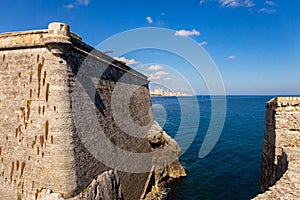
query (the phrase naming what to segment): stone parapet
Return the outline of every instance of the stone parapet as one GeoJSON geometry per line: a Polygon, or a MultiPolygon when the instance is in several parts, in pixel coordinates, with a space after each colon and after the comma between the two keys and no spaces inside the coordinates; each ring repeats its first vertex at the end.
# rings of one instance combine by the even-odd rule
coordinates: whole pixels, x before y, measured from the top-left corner
{"type": "Polygon", "coordinates": [[[300,97],[277,97],[272,99],[266,104],[266,108],[269,109],[277,111],[289,112],[293,112],[295,111],[300,112],[300,97]]]}
{"type": "Polygon", "coordinates": [[[265,122],[265,129],[263,146],[262,159],[260,186],[262,194],[258,195],[255,199],[300,199],[300,180],[299,176],[300,172],[300,150],[300,97],[276,97],[266,103],[265,122]]]}
{"type": "Polygon", "coordinates": [[[49,24],[48,29],[44,30],[36,30],[28,31],[12,32],[4,33],[0,34],[0,51],[3,50],[26,49],[40,48],[47,47],[53,55],[60,56],[62,55],[71,48],[75,49],[82,54],[92,56],[106,63],[111,66],[124,71],[140,78],[147,80],[146,76],[134,70],[129,67],[124,63],[114,59],[89,45],[83,42],[81,37],[74,33],[70,32],[70,27],[66,24],[58,22],[54,22],[49,24]]]}
{"type": "Polygon", "coordinates": [[[44,35],[48,33],[48,31],[46,30],[38,30],[36,31],[25,31],[21,32],[5,33],[0,34],[0,50],[16,49],[25,48],[30,48],[43,47],[44,45],[44,41],[43,39],[44,35]]]}
{"type": "Polygon", "coordinates": [[[300,176],[299,178],[300,170],[300,148],[298,147],[293,147],[291,148],[287,147],[282,149],[286,155],[286,158],[285,158],[288,164],[288,169],[284,173],[280,179],[272,186],[267,189],[264,193],[260,194],[255,198],[253,199],[258,200],[269,200],[273,199],[288,200],[295,200],[300,199],[300,176]]]}

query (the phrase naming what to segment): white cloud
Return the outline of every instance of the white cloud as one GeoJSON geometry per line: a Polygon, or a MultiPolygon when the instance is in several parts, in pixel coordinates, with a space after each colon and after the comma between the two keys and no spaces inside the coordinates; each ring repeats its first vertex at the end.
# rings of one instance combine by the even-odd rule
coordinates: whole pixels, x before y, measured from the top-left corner
{"type": "Polygon", "coordinates": [[[153,19],[149,16],[147,17],[146,18],[147,22],[150,24],[154,23],[153,22],[153,19]]]}
{"type": "Polygon", "coordinates": [[[232,7],[232,8],[241,6],[239,1],[237,0],[220,0],[219,3],[224,7],[232,7]]]}
{"type": "Polygon", "coordinates": [[[68,9],[72,9],[76,6],[88,6],[90,2],[90,0],[77,0],[72,3],[65,6],[64,7],[68,9]]]}
{"type": "MultiPolygon", "coordinates": [[[[252,7],[256,5],[254,4],[253,0],[211,0],[214,1],[218,1],[221,5],[223,7],[229,7],[233,8],[240,7],[252,7]]],[[[200,0],[200,5],[205,4],[203,3],[210,0],[200,0]]]]}
{"type": "Polygon", "coordinates": [[[80,5],[86,5],[87,6],[89,4],[90,0],[77,0],[76,2],[80,5]]]}
{"type": "Polygon", "coordinates": [[[128,65],[131,65],[138,64],[140,63],[133,59],[128,59],[125,57],[115,57],[113,58],[119,61],[124,62],[128,65]]]}
{"type": "Polygon", "coordinates": [[[173,80],[169,77],[167,77],[163,79],[165,80],[163,81],[168,81],[173,80]]]}
{"type": "Polygon", "coordinates": [[[269,6],[276,6],[276,3],[272,1],[265,1],[264,5],[265,4],[269,6]]]}
{"type": "Polygon", "coordinates": [[[165,68],[163,66],[157,65],[152,65],[146,70],[149,71],[157,71],[162,70],[165,68]]]}
{"type": "Polygon", "coordinates": [[[163,71],[159,71],[157,72],[153,75],[160,76],[164,76],[170,74],[167,72],[163,71]]]}
{"type": "Polygon", "coordinates": [[[204,46],[208,44],[208,43],[204,41],[199,43],[200,46],[204,46]]]}
{"type": "Polygon", "coordinates": [[[230,55],[232,56],[228,56],[228,59],[232,60],[238,58],[234,55],[230,55]]]}
{"type": "Polygon", "coordinates": [[[272,14],[276,13],[276,10],[274,9],[261,8],[258,12],[261,13],[272,14]]]}
{"type": "Polygon", "coordinates": [[[149,80],[156,80],[161,79],[161,77],[152,75],[151,73],[148,77],[149,80]]]}
{"type": "Polygon", "coordinates": [[[175,32],[175,36],[187,37],[188,36],[194,36],[192,35],[199,36],[200,34],[200,32],[194,29],[192,31],[184,30],[179,30],[175,32]]]}
{"type": "Polygon", "coordinates": [[[69,4],[65,6],[64,7],[68,9],[73,9],[74,8],[74,4],[69,4]]]}
{"type": "Polygon", "coordinates": [[[254,2],[251,0],[245,0],[244,3],[246,7],[251,7],[255,6],[254,2]]]}
{"type": "Polygon", "coordinates": [[[167,75],[170,73],[163,71],[159,71],[153,74],[149,74],[148,77],[149,80],[157,80],[166,78],[166,74],[167,75]]]}

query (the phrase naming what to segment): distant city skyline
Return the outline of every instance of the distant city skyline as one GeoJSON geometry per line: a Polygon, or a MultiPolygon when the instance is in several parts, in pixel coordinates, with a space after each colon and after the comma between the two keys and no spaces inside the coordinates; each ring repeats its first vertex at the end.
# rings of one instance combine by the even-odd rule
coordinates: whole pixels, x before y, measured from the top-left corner
{"type": "Polygon", "coordinates": [[[179,91],[169,91],[167,88],[166,90],[161,88],[153,88],[155,89],[150,89],[150,95],[153,96],[192,96],[192,94],[187,93],[179,91]]]}
{"type": "MultiPolygon", "coordinates": [[[[141,1],[134,0],[122,1],[73,0],[51,1],[42,1],[2,0],[1,5],[2,9],[0,15],[1,19],[0,32],[8,32],[22,30],[46,29],[49,22],[58,21],[71,25],[71,30],[79,35],[89,44],[96,46],[103,41],[112,36],[131,29],[145,27],[151,27],[166,28],[174,31],[174,36],[183,38],[190,37],[203,48],[207,51],[216,65],[223,80],[227,94],[247,94],[296,95],[300,93],[299,77],[300,73],[300,11],[300,1],[296,0],[285,1],[281,0],[264,1],[254,0],[207,0],[169,1],[165,0],[141,1]]],[[[108,49],[99,49],[103,51],[110,51],[108,55],[118,58],[122,58],[129,66],[147,75],[151,81],[151,84],[156,82],[178,91],[189,89],[182,81],[188,82],[193,90],[196,94],[209,94],[205,81],[197,76],[188,62],[167,52],[151,49],[129,52],[121,56],[115,53],[118,46],[113,46],[108,49]],[[181,75],[183,79],[177,80],[177,76],[181,75]]],[[[139,38],[132,38],[132,40],[124,41],[123,46],[129,46],[133,40],[139,38]]]]}

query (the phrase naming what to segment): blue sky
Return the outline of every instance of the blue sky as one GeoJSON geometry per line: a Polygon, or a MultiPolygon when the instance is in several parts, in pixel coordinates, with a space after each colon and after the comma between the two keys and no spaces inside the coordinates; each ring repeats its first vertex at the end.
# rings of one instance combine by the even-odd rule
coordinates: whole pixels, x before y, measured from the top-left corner
{"type": "MultiPolygon", "coordinates": [[[[205,49],[215,63],[223,79],[227,94],[299,94],[300,88],[300,1],[296,0],[275,0],[271,1],[257,0],[192,0],[180,1],[158,0],[147,1],[129,0],[125,1],[69,0],[51,1],[1,0],[1,13],[0,32],[36,29],[46,29],[49,22],[58,21],[71,25],[71,31],[76,33],[82,37],[84,41],[93,46],[97,45],[111,36],[130,29],[146,27],[158,27],[174,30],[178,37],[190,37],[205,49]]],[[[159,80],[174,90],[179,91],[187,90],[180,78],[176,78],[174,71],[186,79],[197,94],[206,93],[205,84],[201,77],[196,76],[187,62],[167,52],[147,49],[143,51],[131,52],[123,56],[131,61],[131,66],[151,77],[153,83],[159,80]],[[152,65],[159,66],[154,70],[148,70],[152,65]]],[[[121,57],[113,52],[109,55],[121,57]]]]}

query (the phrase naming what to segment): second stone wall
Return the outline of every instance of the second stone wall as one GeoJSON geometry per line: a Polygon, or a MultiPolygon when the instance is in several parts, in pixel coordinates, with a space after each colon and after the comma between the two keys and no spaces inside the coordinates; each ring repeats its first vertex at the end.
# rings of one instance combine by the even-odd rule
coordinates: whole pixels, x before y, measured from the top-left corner
{"type": "Polygon", "coordinates": [[[300,198],[300,179],[298,178],[300,173],[300,159],[299,155],[300,151],[300,97],[278,97],[269,101],[266,106],[267,109],[265,115],[265,133],[264,138],[262,159],[261,178],[260,185],[262,194],[257,197],[257,199],[271,199],[280,198],[295,199],[300,198]]]}
{"type": "Polygon", "coordinates": [[[74,142],[77,144],[74,150],[75,154],[76,172],[78,187],[78,191],[81,191],[88,186],[91,180],[104,171],[112,168],[116,169],[121,168],[118,172],[122,189],[124,199],[139,199],[143,191],[152,166],[151,160],[149,160],[149,172],[133,172],[130,170],[139,165],[144,165],[141,160],[135,160],[127,166],[127,171],[122,170],[122,159],[126,163],[127,154],[117,155],[113,152],[115,148],[120,148],[129,154],[134,153],[150,153],[151,149],[147,135],[147,131],[151,126],[153,122],[153,117],[147,79],[131,74],[130,71],[119,69],[107,62],[103,62],[99,56],[104,56],[95,51],[88,54],[71,48],[65,56],[69,69],[69,74],[68,83],[70,86],[70,97],[73,116],[72,117],[75,124],[74,135],[74,142]],[[102,134],[103,138],[94,135],[95,132],[102,134]],[[91,141],[85,141],[84,138],[91,138],[91,141]],[[102,160],[108,161],[110,165],[106,162],[102,163],[102,160]],[[136,129],[134,126],[141,127],[136,129]]]}

